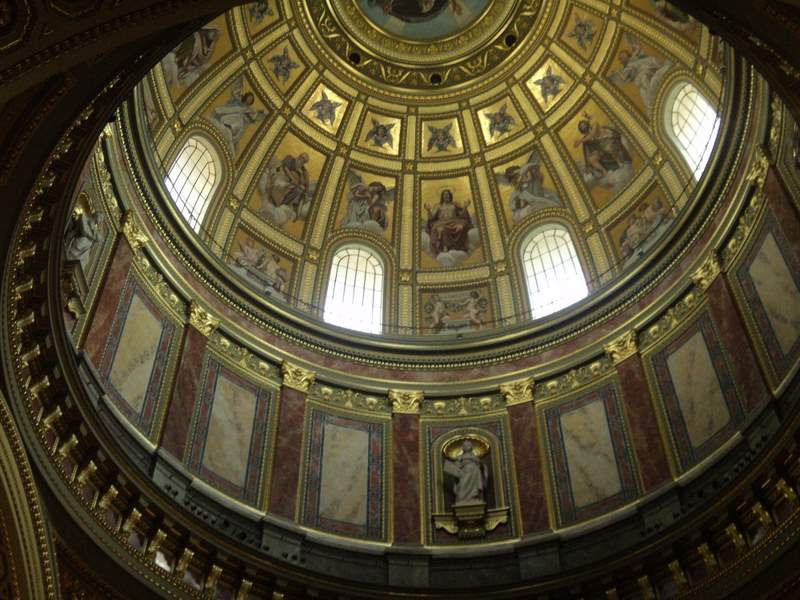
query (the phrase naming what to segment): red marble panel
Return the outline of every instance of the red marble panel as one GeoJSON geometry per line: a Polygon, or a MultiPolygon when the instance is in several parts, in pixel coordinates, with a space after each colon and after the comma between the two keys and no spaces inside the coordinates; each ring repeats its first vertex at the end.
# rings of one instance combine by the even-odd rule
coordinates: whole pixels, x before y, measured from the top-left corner
{"type": "Polygon", "coordinates": [[[288,519],[294,519],[298,489],[298,480],[301,461],[305,411],[305,393],[284,386],[281,391],[278,419],[277,436],[272,471],[269,511],[288,519]]]}
{"type": "Polygon", "coordinates": [[[794,253],[800,257],[800,219],[781,179],[775,169],[771,167],[768,172],[765,180],[764,191],[769,207],[773,212],[787,238],[794,253]]]}
{"type": "Polygon", "coordinates": [[[404,414],[394,414],[392,425],[393,444],[394,510],[394,542],[406,544],[420,544],[420,503],[419,499],[420,481],[420,431],[418,415],[404,414]]]}
{"type": "Polygon", "coordinates": [[[707,291],[712,319],[717,327],[731,364],[732,374],[738,387],[744,395],[744,409],[749,412],[759,406],[769,398],[768,388],[761,374],[757,360],[743,321],[738,312],[725,277],[718,277],[707,291]]]}
{"type": "Polygon", "coordinates": [[[511,405],[508,409],[514,455],[522,521],[522,531],[525,536],[549,528],[548,509],[545,495],[544,468],[539,451],[533,403],[511,405]]]}
{"type": "Polygon", "coordinates": [[[130,270],[133,256],[129,246],[120,238],[117,243],[105,280],[101,285],[101,290],[84,345],[85,350],[89,359],[95,366],[99,365],[103,350],[110,332],[124,284],[130,270]]]}
{"type": "Polygon", "coordinates": [[[622,397],[633,443],[640,469],[645,493],[650,491],[669,481],[671,477],[666,451],[663,445],[649,388],[646,379],[644,368],[638,354],[621,362],[617,367],[622,397]]]}
{"type": "Polygon", "coordinates": [[[162,447],[176,457],[182,459],[186,447],[194,409],[198,396],[198,386],[202,378],[203,360],[207,345],[207,338],[200,333],[195,327],[190,326],[185,329],[185,334],[173,392],[169,402],[161,443],[162,447]]]}

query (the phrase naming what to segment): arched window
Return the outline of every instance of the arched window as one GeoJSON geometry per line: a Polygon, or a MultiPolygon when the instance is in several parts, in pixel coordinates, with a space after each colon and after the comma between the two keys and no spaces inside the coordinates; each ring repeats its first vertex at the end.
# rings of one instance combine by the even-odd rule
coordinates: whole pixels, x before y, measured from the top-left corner
{"type": "Polygon", "coordinates": [[[698,181],[707,165],[717,137],[720,121],[719,114],[693,84],[684,81],[677,84],[668,95],[666,121],[666,129],[698,181]]]}
{"type": "Polygon", "coordinates": [[[219,161],[210,145],[201,138],[193,136],[188,139],[170,168],[165,181],[166,188],[178,210],[193,230],[199,232],[211,199],[219,181],[219,161]]]}
{"type": "Polygon", "coordinates": [[[381,333],[383,284],[384,271],[381,259],[371,250],[362,246],[344,246],[336,251],[332,260],[324,309],[324,318],[325,322],[355,330],[371,333],[381,333]]]}
{"type": "Polygon", "coordinates": [[[587,284],[571,236],[565,227],[555,224],[549,224],[531,231],[522,246],[522,258],[530,302],[532,318],[540,318],[566,307],[588,296],[587,284]]]}

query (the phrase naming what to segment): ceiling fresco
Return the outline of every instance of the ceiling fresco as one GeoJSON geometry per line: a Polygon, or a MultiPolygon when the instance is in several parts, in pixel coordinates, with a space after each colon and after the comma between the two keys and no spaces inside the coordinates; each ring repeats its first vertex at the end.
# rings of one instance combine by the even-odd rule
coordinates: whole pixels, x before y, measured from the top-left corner
{"type": "Polygon", "coordinates": [[[202,249],[229,265],[232,279],[266,298],[320,315],[333,251],[344,243],[354,242],[374,248],[385,261],[384,329],[385,333],[439,335],[485,332],[531,320],[519,247],[526,234],[539,225],[558,222],[571,232],[590,290],[601,289],[665,242],[697,183],[665,131],[666,96],[675,83],[690,80],[713,105],[722,105],[724,52],[717,38],[666,2],[646,0],[588,1],[370,0],[348,3],[266,0],[238,7],[206,25],[172,50],[141,84],[140,103],[155,157],[166,172],[189,135],[202,135],[219,152],[224,173],[201,231],[202,249]]]}

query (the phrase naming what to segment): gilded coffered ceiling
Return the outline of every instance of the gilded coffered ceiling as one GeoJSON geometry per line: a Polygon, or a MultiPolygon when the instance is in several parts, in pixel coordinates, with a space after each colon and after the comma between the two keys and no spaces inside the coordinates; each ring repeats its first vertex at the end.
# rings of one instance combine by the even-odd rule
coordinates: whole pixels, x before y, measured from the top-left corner
{"type": "Polygon", "coordinates": [[[715,107],[723,106],[723,47],[705,28],[667,3],[653,0],[519,0],[335,1],[265,0],[241,6],[210,22],[171,51],[140,85],[139,105],[156,160],[165,175],[189,137],[201,135],[220,155],[221,181],[200,229],[201,247],[230,266],[231,281],[264,293],[265,301],[281,303],[320,316],[333,252],[346,243],[359,243],[380,254],[385,266],[384,332],[402,334],[443,335],[485,331],[529,321],[530,310],[520,253],[525,236],[541,224],[558,223],[570,232],[591,292],[636,269],[652,250],[667,242],[696,186],[695,178],[666,132],[670,92],[682,81],[690,81],[715,107]],[[445,234],[435,231],[438,209],[452,201],[457,228],[445,234]],[[447,327],[436,320],[438,301],[445,305],[447,327]]]}

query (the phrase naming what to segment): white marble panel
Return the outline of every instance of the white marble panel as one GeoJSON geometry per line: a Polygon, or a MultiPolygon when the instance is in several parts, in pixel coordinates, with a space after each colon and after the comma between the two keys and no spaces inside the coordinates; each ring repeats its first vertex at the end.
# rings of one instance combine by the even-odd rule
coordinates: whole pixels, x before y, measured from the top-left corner
{"type": "Polygon", "coordinates": [[[768,233],[749,270],[753,283],[784,355],[789,352],[800,334],[800,293],[794,281],[773,235],[768,233]]]}
{"type": "Polygon", "coordinates": [[[615,458],[608,421],[603,401],[597,400],[575,410],[562,414],[560,420],[567,459],[572,492],[575,504],[579,508],[603,500],[620,492],[622,488],[621,481],[615,458]]]}
{"type": "Polygon", "coordinates": [[[163,328],[161,321],[152,313],[138,296],[134,294],[112,364],[109,376],[110,382],[121,396],[137,413],[141,412],[161,337],[163,328]]]}
{"type": "Polygon", "coordinates": [[[692,446],[697,448],[727,424],[731,418],[716,371],[702,333],[698,332],[667,358],[667,365],[692,446]]]}
{"type": "Polygon", "coordinates": [[[326,424],[324,428],[324,441],[322,463],[320,498],[320,516],[334,520],[359,525],[367,525],[367,513],[369,465],[369,434],[365,431],[356,430],[333,424],[326,424]]]}
{"type": "Polygon", "coordinates": [[[217,380],[210,418],[205,449],[203,457],[203,465],[218,475],[239,486],[244,486],[256,408],[257,398],[253,391],[242,387],[221,375],[217,380]]]}

